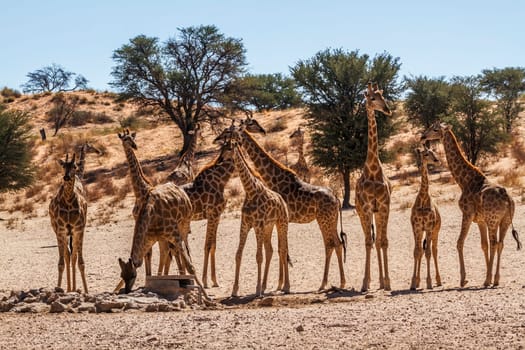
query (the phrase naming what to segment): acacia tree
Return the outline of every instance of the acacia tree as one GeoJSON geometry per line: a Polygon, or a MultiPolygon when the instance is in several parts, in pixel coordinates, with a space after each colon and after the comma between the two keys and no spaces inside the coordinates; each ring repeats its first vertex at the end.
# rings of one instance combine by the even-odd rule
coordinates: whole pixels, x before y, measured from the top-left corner
{"type": "Polygon", "coordinates": [[[434,78],[429,78],[425,76],[419,76],[411,78],[405,77],[405,87],[409,90],[407,94],[404,106],[409,119],[425,128],[429,128],[433,122],[445,116],[450,106],[450,84],[446,81],[444,77],[434,78]]]}
{"type": "Polygon", "coordinates": [[[34,178],[34,169],[31,163],[32,156],[30,142],[30,133],[31,129],[29,125],[30,115],[24,112],[3,110],[0,105],[0,192],[22,189],[30,185],[34,178]]]}
{"type": "Polygon", "coordinates": [[[495,97],[497,101],[498,112],[502,115],[506,122],[505,126],[507,134],[511,134],[513,123],[517,119],[519,114],[523,109],[519,102],[519,97],[525,90],[525,68],[521,67],[508,67],[501,69],[496,68],[483,70],[480,83],[484,90],[495,97]]]}
{"type": "MultiPolygon", "coordinates": [[[[366,157],[367,147],[367,117],[363,102],[364,92],[369,81],[377,82],[383,88],[385,99],[395,99],[402,90],[396,79],[400,68],[399,58],[395,58],[386,52],[371,58],[365,54],[361,55],[358,51],[347,52],[341,49],[332,50],[328,49],[318,53],[308,60],[301,60],[290,70],[300,89],[304,102],[308,108],[307,118],[313,147],[312,153],[313,163],[329,171],[336,171],[342,175],[344,188],[343,203],[344,208],[350,207],[350,175],[352,171],[362,167],[366,157]]],[[[393,131],[392,126],[387,117],[379,113],[376,115],[380,142],[393,131]]]]}
{"type": "Polygon", "coordinates": [[[179,29],[179,36],[168,39],[165,43],[160,43],[158,38],[141,35],[131,39],[129,43],[114,51],[113,58],[116,64],[111,73],[114,79],[110,84],[118,90],[123,97],[133,100],[143,105],[154,105],[160,107],[180,129],[183,135],[183,147],[180,154],[184,154],[194,144],[193,139],[197,137],[197,131],[202,122],[215,120],[222,115],[219,107],[223,106],[224,93],[244,71],[246,63],[244,47],[240,39],[226,37],[214,26],[200,26],[179,29]]]}
{"type": "Polygon", "coordinates": [[[28,81],[22,85],[23,92],[30,93],[55,92],[60,92],[73,91],[79,89],[86,89],[87,87],[88,80],[83,76],[66,70],[59,65],[54,63],[49,66],[44,67],[33,72],[27,73],[28,81]]]}
{"type": "Polygon", "coordinates": [[[49,120],[53,122],[54,130],[54,137],[58,133],[59,129],[63,127],[70,121],[77,109],[80,100],[78,96],[69,96],[65,94],[61,93],[56,93],[52,98],[50,102],[53,104],[53,108],[48,112],[49,120]]]}
{"type": "Polygon", "coordinates": [[[498,144],[506,139],[507,134],[503,130],[504,121],[502,117],[490,110],[490,103],[482,98],[483,94],[483,90],[480,84],[481,76],[468,76],[466,77],[456,77],[452,78],[450,115],[446,120],[453,125],[454,131],[463,146],[468,160],[474,165],[484,153],[496,153],[498,144]]]}

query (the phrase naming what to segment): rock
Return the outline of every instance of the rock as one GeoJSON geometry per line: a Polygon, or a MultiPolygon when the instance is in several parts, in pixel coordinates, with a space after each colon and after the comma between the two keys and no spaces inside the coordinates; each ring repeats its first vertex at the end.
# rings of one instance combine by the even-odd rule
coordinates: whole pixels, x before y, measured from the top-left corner
{"type": "Polygon", "coordinates": [[[9,301],[1,301],[0,304],[0,312],[7,312],[11,310],[16,304],[15,302],[9,301]]]}
{"type": "Polygon", "coordinates": [[[124,310],[140,310],[141,308],[142,307],[138,304],[132,301],[125,303],[124,310]]]}
{"type": "Polygon", "coordinates": [[[263,298],[259,303],[259,305],[265,307],[269,307],[273,306],[274,302],[274,298],[272,297],[266,297],[268,298],[263,298]]]}
{"type": "Polygon", "coordinates": [[[65,311],[66,311],[67,307],[63,304],[58,301],[55,301],[51,303],[51,306],[49,312],[52,313],[61,313],[65,311]]]}
{"type": "Polygon", "coordinates": [[[76,308],[78,312],[85,312],[92,313],[96,313],[96,308],[94,304],[88,303],[81,303],[81,305],[80,305],[76,308]]]}
{"type": "Polygon", "coordinates": [[[155,312],[159,311],[159,307],[158,304],[154,304],[154,303],[152,304],[148,304],[145,309],[146,312],[155,312]]]}
{"type": "Polygon", "coordinates": [[[64,289],[60,287],[55,287],[54,292],[57,293],[64,293],[64,289]]]}
{"type": "Polygon", "coordinates": [[[365,297],[365,299],[370,299],[374,298],[374,295],[370,294],[366,294],[365,297]]]}
{"type": "Polygon", "coordinates": [[[298,332],[302,332],[304,331],[304,327],[302,325],[298,325],[300,326],[297,326],[295,330],[298,332]]]}
{"type": "Polygon", "coordinates": [[[60,303],[65,304],[71,304],[77,297],[77,295],[76,294],[72,294],[68,293],[67,295],[59,297],[58,300],[60,303]]]}
{"type": "Polygon", "coordinates": [[[26,303],[32,303],[39,302],[40,300],[40,298],[35,296],[30,296],[29,298],[29,296],[24,299],[25,304],[26,303]]]}
{"type": "Polygon", "coordinates": [[[125,305],[124,303],[118,301],[106,300],[98,300],[95,304],[96,311],[97,313],[106,312],[111,312],[113,308],[114,309],[123,309],[125,305]]]}

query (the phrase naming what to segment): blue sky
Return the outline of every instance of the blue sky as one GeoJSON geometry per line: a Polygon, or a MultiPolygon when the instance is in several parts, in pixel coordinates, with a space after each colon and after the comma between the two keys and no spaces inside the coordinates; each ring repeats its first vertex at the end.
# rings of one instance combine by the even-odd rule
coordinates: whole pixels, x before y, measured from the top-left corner
{"type": "Polygon", "coordinates": [[[311,58],[316,53],[327,48],[342,48],[349,51],[356,49],[371,56],[385,51],[400,59],[402,66],[401,75],[426,75],[430,77],[479,74],[485,68],[516,66],[525,66],[525,0],[474,1],[451,0],[429,1],[362,1],[258,0],[198,0],[106,1],[19,0],[3,2],[0,8],[0,88],[6,86],[17,89],[27,80],[26,74],[54,62],[71,71],[84,75],[89,81],[89,86],[98,90],[106,90],[111,79],[112,52],[139,34],[157,37],[162,41],[177,35],[177,28],[213,24],[225,35],[242,39],[247,52],[250,73],[289,73],[289,68],[299,60],[311,58]]]}

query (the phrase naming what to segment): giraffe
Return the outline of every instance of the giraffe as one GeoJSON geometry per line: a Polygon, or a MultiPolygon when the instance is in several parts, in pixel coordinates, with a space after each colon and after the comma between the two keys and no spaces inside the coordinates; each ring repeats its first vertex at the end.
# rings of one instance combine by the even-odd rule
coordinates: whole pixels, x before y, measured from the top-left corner
{"type": "MultiPolygon", "coordinates": [[[[257,247],[256,255],[257,269],[257,275],[256,296],[261,296],[266,289],[268,272],[273,252],[271,241],[273,228],[277,227],[279,260],[279,275],[278,290],[282,289],[285,293],[289,293],[290,287],[288,265],[288,244],[287,240],[288,230],[288,210],[284,199],[276,192],[269,189],[258,175],[252,171],[237,145],[234,145],[234,152],[235,165],[245,192],[245,198],[242,208],[242,212],[239,244],[236,254],[235,282],[233,287],[232,296],[238,296],[239,284],[239,278],[242,254],[249,231],[253,228],[255,232],[257,247]],[[263,258],[262,254],[263,244],[265,253],[265,262],[264,273],[261,285],[261,267],[263,258]]],[[[231,147],[228,141],[224,147],[231,147]]]]}
{"type": "Polygon", "coordinates": [[[290,139],[296,144],[299,155],[298,159],[296,163],[291,165],[290,168],[295,171],[300,178],[304,181],[309,183],[311,177],[310,170],[306,161],[304,154],[304,131],[299,127],[290,135],[290,139]]]}
{"type": "Polygon", "coordinates": [[[97,154],[102,156],[103,152],[89,142],[86,141],[79,146],[79,159],[78,163],[77,172],[76,173],[79,178],[79,179],[83,180],[84,177],[85,159],[86,154],[89,152],[97,153],[97,154]]]}
{"type": "MultiPolygon", "coordinates": [[[[184,266],[194,277],[197,284],[207,299],[207,296],[192,264],[186,237],[190,232],[190,225],[193,208],[188,196],[181,188],[170,182],[156,186],[152,186],[143,173],[140,165],[133,151],[136,147],[135,139],[136,133],[131,133],[127,130],[122,134],[118,134],[122,142],[128,161],[134,190],[136,194],[136,202],[133,211],[135,222],[133,241],[129,260],[125,262],[119,258],[119,262],[121,269],[121,276],[124,283],[126,293],[130,292],[136,277],[136,269],[142,265],[142,261],[150,251],[156,241],[167,242],[172,245],[176,255],[182,259],[184,266]]],[[[120,288],[122,282],[116,289],[120,288]]]]}
{"type": "Polygon", "coordinates": [[[300,180],[294,172],[277,161],[263,149],[251,134],[251,132],[266,134],[264,130],[255,119],[248,117],[238,126],[226,128],[215,140],[226,140],[230,138],[239,144],[246,152],[251,159],[255,169],[260,175],[266,185],[272,190],[280,194],[287,204],[289,213],[289,221],[296,223],[308,223],[317,219],[323,239],[325,250],[325,259],[323,279],[319,290],[324,290],[327,284],[330,261],[334,249],[337,256],[340,275],[340,287],[344,288],[346,282],[343,265],[343,248],[346,256],[346,234],[341,231],[339,237],[337,231],[337,225],[340,208],[339,201],[328,188],[312,185],[300,180]]]}
{"type": "Polygon", "coordinates": [[[195,152],[197,145],[198,133],[199,127],[192,131],[194,136],[188,148],[179,158],[174,170],[167,176],[166,180],[174,182],[177,185],[182,185],[190,182],[194,180],[195,176],[194,177],[193,165],[195,157],[195,152]]]}
{"type": "MultiPolygon", "coordinates": [[[[209,287],[207,275],[209,264],[211,269],[211,278],[213,287],[218,287],[216,272],[215,256],[217,231],[221,216],[225,209],[227,201],[224,195],[224,189],[231,176],[235,170],[232,148],[222,147],[217,158],[200,170],[193,182],[187,183],[181,186],[189,197],[193,207],[192,221],[207,219],[202,281],[205,288],[209,287]]],[[[169,269],[170,260],[168,255],[164,260],[167,265],[163,268],[169,269]]]]}
{"type": "MultiPolygon", "coordinates": [[[[127,160],[131,179],[132,186],[135,196],[135,204],[132,213],[135,220],[136,220],[141,207],[147,195],[154,187],[144,174],[134,152],[137,148],[136,141],[135,143],[136,132],[131,133],[126,129],[123,134],[117,134],[121,140],[127,160]]],[[[159,241],[160,261],[157,274],[160,275],[163,273],[167,275],[168,271],[163,269],[165,258],[170,249],[169,243],[162,240],[159,241]]],[[[146,276],[152,275],[151,264],[152,251],[150,250],[145,256],[145,264],[146,276]]],[[[176,255],[178,265],[180,270],[182,267],[179,255],[176,255]]],[[[183,238],[187,245],[187,237],[183,234],[183,238]]]]}
{"type": "Polygon", "coordinates": [[[391,185],[384,173],[378,154],[378,138],[375,111],[379,111],[390,117],[391,113],[382,95],[382,90],[378,90],[377,84],[369,83],[365,94],[368,125],[368,143],[366,160],[361,176],[356,184],[356,208],[365,237],[366,253],[365,272],[361,291],[366,292],[370,287],[370,268],[371,250],[375,240],[378,261],[380,289],[391,290],[388,269],[387,247],[388,249],[387,228],[390,206],[391,185]],[[377,239],[374,235],[374,220],[377,230],[377,239]]]}
{"type": "Polygon", "coordinates": [[[76,154],[74,152],[71,161],[69,161],[69,154],[66,154],[66,161],[59,160],[59,164],[63,167],[64,171],[63,181],[59,188],[57,193],[51,200],[49,207],[49,213],[52,227],[56,235],[59,253],[58,270],[58,287],[61,286],[64,268],[66,268],[67,284],[67,292],[76,291],[76,271],[77,257],[78,259],[78,268],[80,272],[85,293],[88,293],[88,289],[85,274],[85,265],[82,248],[84,232],[86,223],[87,207],[87,201],[85,196],[85,192],[80,180],[76,174],[77,168],[75,161],[76,154]]]}
{"type": "Polygon", "coordinates": [[[450,126],[437,120],[433,125],[424,132],[421,138],[422,142],[440,140],[443,144],[449,169],[461,190],[461,195],[459,201],[459,206],[462,213],[462,222],[460,234],[457,243],[457,247],[460,263],[460,284],[462,288],[467,284],[465,267],[464,263],[463,246],[472,222],[477,223],[480,231],[481,244],[486,264],[486,277],[484,283],[485,287],[490,286],[492,282],[495,287],[499,284],[501,255],[503,248],[503,242],[508,228],[512,225],[512,234],[517,243],[518,251],[521,247],[518,232],[514,230],[512,222],[514,214],[515,205],[513,200],[504,187],[491,183],[481,171],[466,159],[450,126]],[[497,252],[497,259],[494,278],[492,280],[492,267],[497,252]]]}
{"type": "Polygon", "coordinates": [[[436,278],[436,285],[441,287],[441,278],[439,273],[437,251],[438,236],[441,225],[441,217],[437,207],[433,202],[429,193],[428,164],[438,165],[439,161],[431,150],[425,147],[423,150],[416,149],[418,159],[420,159],[421,175],[421,182],[419,191],[411,211],[411,221],[414,237],[415,244],[414,251],[414,267],[411,285],[412,290],[419,288],[420,278],[420,268],[424,248],[427,265],[427,277],[426,281],[428,290],[432,288],[432,282],[430,272],[430,257],[433,256],[436,278]],[[422,236],[425,232],[425,237],[422,236]]]}

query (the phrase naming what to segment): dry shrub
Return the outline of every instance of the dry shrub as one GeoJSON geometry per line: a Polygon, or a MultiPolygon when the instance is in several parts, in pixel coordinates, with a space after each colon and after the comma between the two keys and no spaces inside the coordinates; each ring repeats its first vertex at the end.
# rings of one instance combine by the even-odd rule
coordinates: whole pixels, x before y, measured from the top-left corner
{"type": "Polygon", "coordinates": [[[525,145],[524,145],[522,140],[516,137],[512,140],[511,147],[511,153],[512,157],[518,161],[518,163],[523,164],[525,161],[525,145]]]}
{"type": "Polygon", "coordinates": [[[39,181],[34,184],[25,191],[25,197],[28,199],[32,198],[42,193],[44,189],[45,185],[43,182],[39,181]]]}
{"type": "Polygon", "coordinates": [[[284,158],[285,158],[288,152],[288,146],[275,140],[271,139],[272,140],[267,140],[265,141],[263,146],[265,150],[278,160],[280,161],[284,158]]]}
{"type": "Polygon", "coordinates": [[[18,225],[19,221],[19,219],[17,218],[10,218],[6,220],[6,225],[5,225],[7,229],[12,230],[16,229],[18,225]]]}
{"type": "Polygon", "coordinates": [[[267,131],[267,132],[271,133],[283,131],[283,130],[287,129],[287,123],[286,119],[282,118],[283,117],[279,117],[272,121],[272,123],[268,126],[267,131]]]}
{"type": "Polygon", "coordinates": [[[440,173],[439,176],[436,181],[441,184],[455,184],[455,180],[453,176],[449,173],[444,173],[446,174],[440,173]]]}
{"type": "Polygon", "coordinates": [[[518,188],[523,186],[522,177],[521,171],[518,170],[514,168],[506,170],[503,174],[503,178],[502,176],[501,184],[507,187],[518,188]]]}
{"type": "Polygon", "coordinates": [[[110,204],[106,205],[103,205],[99,206],[99,207],[96,214],[95,215],[96,219],[93,220],[99,225],[102,225],[109,224],[112,220],[115,213],[115,207],[110,204]]]}
{"type": "Polygon", "coordinates": [[[95,202],[102,198],[106,196],[114,196],[118,191],[116,187],[113,182],[112,178],[108,176],[100,176],[95,180],[93,184],[89,185],[89,189],[86,188],[88,202],[95,202]]]}
{"type": "Polygon", "coordinates": [[[404,200],[406,201],[401,202],[398,209],[403,210],[411,209],[413,205],[413,202],[409,200],[404,200]]]}
{"type": "Polygon", "coordinates": [[[35,210],[35,205],[34,201],[21,198],[23,197],[21,196],[17,196],[13,202],[13,205],[7,210],[10,214],[17,211],[21,212],[25,214],[35,214],[36,208],[35,210]]]}

